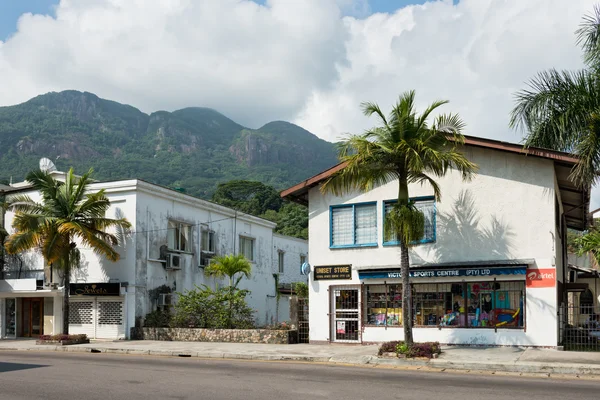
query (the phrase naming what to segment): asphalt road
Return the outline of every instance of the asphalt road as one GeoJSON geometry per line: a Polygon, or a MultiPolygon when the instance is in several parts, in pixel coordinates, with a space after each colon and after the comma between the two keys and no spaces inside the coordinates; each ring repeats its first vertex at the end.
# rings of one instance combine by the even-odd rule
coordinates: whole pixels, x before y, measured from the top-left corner
{"type": "Polygon", "coordinates": [[[452,374],[444,372],[417,372],[368,367],[349,367],[313,364],[216,360],[97,354],[74,354],[19,352],[0,352],[0,400],[42,399],[97,400],[126,399],[130,400],[179,399],[241,400],[290,399],[296,400],[335,399],[367,400],[400,399],[472,400],[493,399],[542,399],[546,400],[571,398],[596,400],[600,398],[600,381],[486,376],[479,374],[452,374]]]}

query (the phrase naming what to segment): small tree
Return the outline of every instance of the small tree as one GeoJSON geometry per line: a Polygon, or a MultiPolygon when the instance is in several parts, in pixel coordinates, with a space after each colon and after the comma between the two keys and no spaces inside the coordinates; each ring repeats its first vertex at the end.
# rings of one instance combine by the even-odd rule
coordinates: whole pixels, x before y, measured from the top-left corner
{"type": "Polygon", "coordinates": [[[210,265],[206,267],[205,272],[208,276],[221,277],[227,276],[229,280],[229,308],[228,327],[231,327],[233,299],[233,293],[234,291],[243,277],[250,278],[251,270],[251,263],[241,254],[239,255],[230,255],[218,257],[212,259],[210,265]],[[239,275],[235,281],[234,280],[234,276],[239,275]]]}
{"type": "Polygon", "coordinates": [[[14,233],[7,238],[5,246],[8,253],[15,254],[34,249],[40,250],[47,264],[51,264],[63,272],[64,279],[63,320],[63,334],[69,334],[69,288],[71,271],[79,267],[80,253],[76,243],[79,242],[92,249],[95,253],[112,261],[118,261],[119,255],[113,247],[119,244],[119,236],[106,231],[115,227],[126,233],[132,225],[125,219],[106,219],[105,214],[111,204],[103,190],[94,193],[90,192],[92,169],[79,178],[75,176],[73,169],[70,169],[64,182],[58,181],[47,172],[38,170],[29,173],[26,179],[41,196],[41,202],[34,202],[28,195],[15,195],[10,197],[7,206],[16,213],[13,222],[14,233]]]}

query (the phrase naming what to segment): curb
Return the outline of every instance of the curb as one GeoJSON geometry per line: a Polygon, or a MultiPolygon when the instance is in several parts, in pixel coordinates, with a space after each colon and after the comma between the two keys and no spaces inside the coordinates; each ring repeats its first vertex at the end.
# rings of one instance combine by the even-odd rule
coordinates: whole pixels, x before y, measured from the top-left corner
{"type": "Polygon", "coordinates": [[[390,358],[382,358],[375,356],[361,356],[357,357],[339,356],[309,356],[284,354],[278,355],[257,355],[236,353],[204,352],[184,352],[165,350],[128,349],[118,348],[104,348],[65,346],[39,346],[34,348],[15,348],[1,347],[0,351],[45,351],[83,353],[94,353],[140,355],[175,357],[190,357],[206,359],[223,359],[269,361],[278,361],[326,363],[352,365],[363,365],[397,367],[428,367],[435,370],[468,370],[536,374],[589,375],[600,375],[600,365],[585,365],[570,363],[562,363],[548,364],[540,362],[525,362],[503,363],[481,362],[457,362],[443,359],[419,360],[413,360],[390,358]]]}

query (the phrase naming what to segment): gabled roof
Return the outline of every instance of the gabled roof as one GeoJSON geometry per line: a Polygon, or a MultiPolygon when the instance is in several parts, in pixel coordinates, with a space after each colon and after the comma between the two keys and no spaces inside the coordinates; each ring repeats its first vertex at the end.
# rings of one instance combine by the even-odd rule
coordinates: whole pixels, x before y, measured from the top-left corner
{"type": "MultiPolygon", "coordinates": [[[[585,230],[588,224],[588,212],[590,200],[590,187],[582,188],[578,187],[568,179],[571,170],[578,161],[577,156],[568,153],[533,147],[526,148],[522,145],[518,144],[470,136],[465,136],[465,145],[470,146],[506,152],[547,159],[554,161],[555,171],[567,225],[570,229],[585,230]]],[[[281,192],[280,196],[304,205],[308,205],[308,193],[309,189],[318,185],[323,181],[345,167],[346,163],[340,163],[281,192]]]]}

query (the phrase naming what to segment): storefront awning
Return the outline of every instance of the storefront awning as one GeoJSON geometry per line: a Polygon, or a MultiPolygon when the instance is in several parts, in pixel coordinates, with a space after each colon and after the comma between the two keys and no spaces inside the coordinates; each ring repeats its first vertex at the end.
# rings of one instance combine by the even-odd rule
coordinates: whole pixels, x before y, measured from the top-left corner
{"type": "MultiPolygon", "coordinates": [[[[483,277],[503,275],[526,275],[527,264],[513,265],[515,264],[493,265],[485,265],[481,264],[470,266],[441,266],[422,268],[410,268],[410,277],[415,278],[441,278],[464,277],[483,277]]],[[[392,279],[401,278],[401,272],[400,268],[395,268],[391,269],[381,269],[359,270],[359,279],[392,279]]]]}

